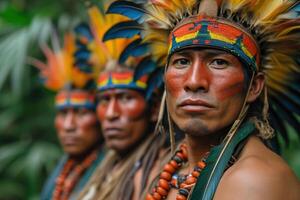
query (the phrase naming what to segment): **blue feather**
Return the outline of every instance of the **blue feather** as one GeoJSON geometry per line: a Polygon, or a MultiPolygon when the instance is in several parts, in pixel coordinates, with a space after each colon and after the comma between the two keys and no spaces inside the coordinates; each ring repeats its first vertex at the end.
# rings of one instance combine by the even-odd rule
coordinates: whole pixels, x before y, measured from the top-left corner
{"type": "Polygon", "coordinates": [[[145,57],[142,61],[140,61],[135,70],[135,73],[133,79],[135,81],[139,79],[141,77],[146,74],[149,74],[154,71],[156,67],[156,63],[148,56],[149,57],[145,57]]]}
{"type": "Polygon", "coordinates": [[[294,7],[289,11],[291,12],[295,12],[296,13],[296,17],[299,17],[300,15],[300,2],[297,2],[294,7]]]}
{"type": "Polygon", "coordinates": [[[86,50],[78,50],[80,51],[76,51],[74,55],[76,60],[89,60],[90,56],[90,52],[86,50]]]}
{"type": "Polygon", "coordinates": [[[92,72],[92,68],[90,64],[83,60],[77,60],[75,63],[75,67],[77,67],[81,72],[90,73],[92,72]]]}
{"type": "MultiPolygon", "coordinates": [[[[274,127],[275,131],[282,136],[283,139],[285,143],[286,144],[288,145],[289,144],[289,140],[287,130],[283,123],[282,122],[281,118],[277,115],[277,112],[273,109],[275,109],[274,106],[272,106],[269,108],[270,118],[270,122],[272,127],[274,127]]],[[[274,100],[270,99],[270,105],[273,105],[273,101],[274,100]]]]}
{"type": "Polygon", "coordinates": [[[160,68],[158,68],[151,74],[147,83],[147,88],[146,95],[145,95],[147,100],[149,100],[150,99],[152,95],[155,90],[162,87],[163,83],[163,75],[164,71],[162,67],[160,68]]]}
{"type": "Polygon", "coordinates": [[[76,34],[76,35],[81,36],[83,36],[89,39],[87,40],[89,41],[93,40],[93,36],[91,31],[88,25],[84,23],[82,23],[78,25],[74,28],[74,30],[76,34]]]}
{"type": "Polygon", "coordinates": [[[111,4],[108,9],[106,13],[108,14],[110,13],[123,15],[131,19],[136,21],[141,24],[142,23],[145,21],[144,16],[146,14],[146,10],[143,7],[143,6],[133,2],[127,1],[123,0],[125,1],[116,1],[111,4]]]}
{"type": "Polygon", "coordinates": [[[300,105],[298,100],[300,99],[294,97],[297,97],[290,94],[276,93],[276,96],[272,97],[275,99],[281,102],[287,110],[288,110],[292,113],[296,113],[296,114],[300,115],[300,105]]]}
{"type": "Polygon", "coordinates": [[[76,48],[80,50],[83,49],[87,50],[87,45],[82,43],[80,40],[75,40],[76,46],[76,48]]]}
{"type": "Polygon", "coordinates": [[[136,35],[140,33],[143,29],[141,25],[134,21],[124,21],[126,22],[121,22],[113,26],[107,31],[103,37],[103,40],[104,42],[111,39],[122,38],[131,38],[136,35]]]}
{"type": "Polygon", "coordinates": [[[286,110],[286,108],[281,104],[283,103],[274,99],[275,100],[274,103],[276,100],[276,109],[278,113],[280,113],[282,119],[284,119],[284,121],[292,127],[293,127],[295,131],[296,131],[300,130],[300,124],[296,117],[290,112],[292,111],[286,110]]]}
{"type": "Polygon", "coordinates": [[[143,56],[149,52],[148,46],[150,46],[146,43],[141,43],[142,40],[140,39],[136,39],[127,46],[123,51],[120,56],[119,61],[121,63],[125,63],[127,59],[131,56],[136,57],[143,56]]]}

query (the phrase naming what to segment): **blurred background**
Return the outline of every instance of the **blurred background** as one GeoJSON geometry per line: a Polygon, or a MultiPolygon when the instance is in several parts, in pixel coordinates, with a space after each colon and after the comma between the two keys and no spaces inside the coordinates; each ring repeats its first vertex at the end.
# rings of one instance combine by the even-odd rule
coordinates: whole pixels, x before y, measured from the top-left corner
{"type": "MultiPolygon", "coordinates": [[[[39,194],[43,184],[47,176],[53,168],[61,152],[58,143],[53,125],[54,117],[55,113],[54,108],[54,93],[43,88],[38,75],[38,70],[28,64],[28,60],[32,57],[44,60],[39,47],[40,44],[49,43],[52,31],[56,30],[59,35],[70,29],[77,23],[86,18],[86,11],[82,2],[78,0],[0,0],[0,200],[32,200],[39,199],[39,194]]],[[[300,179],[300,146],[299,139],[291,128],[290,135],[291,141],[287,146],[281,142],[283,157],[293,169],[300,179]]]]}

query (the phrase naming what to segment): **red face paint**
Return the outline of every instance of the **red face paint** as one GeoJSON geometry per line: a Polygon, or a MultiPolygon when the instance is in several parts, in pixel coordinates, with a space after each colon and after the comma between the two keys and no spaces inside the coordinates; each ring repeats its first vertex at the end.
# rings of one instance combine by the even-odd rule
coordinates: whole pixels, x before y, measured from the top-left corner
{"type": "Polygon", "coordinates": [[[240,61],[232,55],[223,51],[212,49],[186,49],[172,55],[165,76],[165,80],[167,92],[167,102],[169,111],[172,118],[179,128],[188,133],[195,134],[208,134],[222,129],[230,125],[237,117],[241,109],[244,99],[244,73],[240,61]]]}
{"type": "Polygon", "coordinates": [[[57,132],[59,140],[65,152],[73,156],[80,156],[84,154],[92,148],[99,144],[102,136],[99,124],[97,120],[97,117],[95,112],[91,110],[84,108],[67,107],[58,111],[55,118],[55,125],[57,132]]]}
{"type": "Polygon", "coordinates": [[[98,99],[97,112],[98,117],[101,123],[103,134],[105,138],[106,145],[110,148],[114,149],[120,153],[127,152],[134,145],[145,135],[149,125],[149,118],[146,113],[146,102],[142,94],[134,90],[126,89],[111,89],[99,93],[98,99]]]}

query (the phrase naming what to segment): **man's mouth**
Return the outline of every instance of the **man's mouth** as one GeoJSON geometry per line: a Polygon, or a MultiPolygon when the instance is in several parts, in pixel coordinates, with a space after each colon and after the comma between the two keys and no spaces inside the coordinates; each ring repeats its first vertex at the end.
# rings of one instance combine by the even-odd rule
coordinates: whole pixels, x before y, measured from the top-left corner
{"type": "Polygon", "coordinates": [[[108,128],[104,128],[103,133],[104,135],[105,133],[105,137],[116,138],[122,137],[123,133],[123,130],[121,128],[115,127],[112,127],[108,128]]]}
{"type": "Polygon", "coordinates": [[[64,137],[63,140],[63,144],[66,145],[74,145],[78,143],[78,139],[75,137],[64,137]]]}
{"type": "Polygon", "coordinates": [[[186,112],[198,113],[202,113],[207,111],[215,107],[211,104],[203,100],[199,99],[193,99],[189,98],[191,99],[186,99],[179,103],[178,107],[186,112]]]}

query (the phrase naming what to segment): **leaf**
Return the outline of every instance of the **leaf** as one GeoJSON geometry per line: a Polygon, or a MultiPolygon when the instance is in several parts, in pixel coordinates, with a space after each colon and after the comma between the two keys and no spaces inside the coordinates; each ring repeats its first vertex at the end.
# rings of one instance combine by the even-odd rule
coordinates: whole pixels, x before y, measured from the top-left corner
{"type": "Polygon", "coordinates": [[[0,149],[0,164],[1,162],[0,168],[0,172],[1,172],[6,169],[6,167],[10,164],[15,160],[16,160],[18,156],[22,154],[26,148],[26,147],[28,144],[28,142],[20,141],[22,142],[16,142],[11,144],[3,145],[0,149]]]}

